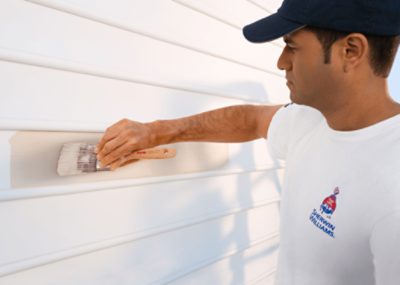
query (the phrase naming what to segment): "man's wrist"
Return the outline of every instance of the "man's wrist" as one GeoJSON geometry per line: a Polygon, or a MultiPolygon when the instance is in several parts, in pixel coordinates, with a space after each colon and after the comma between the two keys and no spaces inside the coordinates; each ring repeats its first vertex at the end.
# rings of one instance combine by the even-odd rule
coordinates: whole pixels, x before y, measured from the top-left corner
{"type": "Polygon", "coordinates": [[[173,122],[172,120],[157,120],[146,124],[149,129],[150,137],[150,141],[153,146],[154,146],[176,142],[176,138],[179,136],[180,130],[173,122]]]}

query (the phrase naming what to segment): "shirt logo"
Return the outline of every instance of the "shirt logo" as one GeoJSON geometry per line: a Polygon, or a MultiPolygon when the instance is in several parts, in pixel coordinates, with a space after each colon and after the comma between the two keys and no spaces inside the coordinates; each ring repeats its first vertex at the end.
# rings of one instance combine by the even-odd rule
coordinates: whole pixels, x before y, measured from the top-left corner
{"type": "Polygon", "coordinates": [[[336,226],[331,223],[330,221],[336,209],[337,201],[336,197],[340,192],[337,186],[334,190],[333,194],[324,199],[321,204],[319,210],[313,209],[309,219],[315,226],[333,238],[335,238],[335,233],[334,233],[336,226]]]}

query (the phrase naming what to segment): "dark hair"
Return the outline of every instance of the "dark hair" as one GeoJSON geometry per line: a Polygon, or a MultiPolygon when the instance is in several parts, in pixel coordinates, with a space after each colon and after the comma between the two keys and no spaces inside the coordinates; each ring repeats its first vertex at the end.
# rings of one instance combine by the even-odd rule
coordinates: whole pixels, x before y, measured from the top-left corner
{"type": "MultiPolygon", "coordinates": [[[[365,35],[368,41],[370,49],[369,61],[374,74],[386,78],[389,74],[391,69],[400,43],[400,36],[387,36],[365,35]]],[[[351,33],[347,32],[343,32],[310,26],[307,26],[306,29],[314,33],[320,42],[322,46],[324,54],[324,63],[330,63],[331,53],[331,48],[334,42],[345,37],[351,33]]]]}

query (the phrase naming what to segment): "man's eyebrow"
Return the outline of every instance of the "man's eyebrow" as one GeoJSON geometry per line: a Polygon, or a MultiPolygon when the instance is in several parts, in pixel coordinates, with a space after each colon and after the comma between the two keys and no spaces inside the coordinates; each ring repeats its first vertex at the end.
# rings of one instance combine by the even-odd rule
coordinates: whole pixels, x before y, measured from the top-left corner
{"type": "Polygon", "coordinates": [[[294,44],[295,43],[291,38],[287,37],[283,37],[283,41],[287,44],[294,44]]]}

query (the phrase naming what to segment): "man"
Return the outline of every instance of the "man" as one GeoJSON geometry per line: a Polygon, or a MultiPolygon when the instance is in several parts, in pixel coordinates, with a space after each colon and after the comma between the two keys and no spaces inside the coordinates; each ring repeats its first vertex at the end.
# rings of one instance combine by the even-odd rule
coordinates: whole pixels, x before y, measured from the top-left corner
{"type": "Polygon", "coordinates": [[[244,37],[253,42],[266,42],[283,36],[286,45],[278,61],[278,68],[285,71],[292,104],[281,106],[259,106],[245,105],[228,107],[180,119],[154,122],[145,124],[128,120],[122,120],[109,128],[98,145],[98,156],[103,165],[109,165],[114,169],[128,162],[131,151],[167,143],[189,141],[242,142],[267,137],[272,156],[287,161],[281,208],[281,243],[279,260],[278,285],[392,285],[400,283],[400,105],[390,98],[387,87],[387,78],[400,41],[400,2],[396,0],[365,1],[355,0],[285,0],[278,12],[244,28],[244,37]]]}

